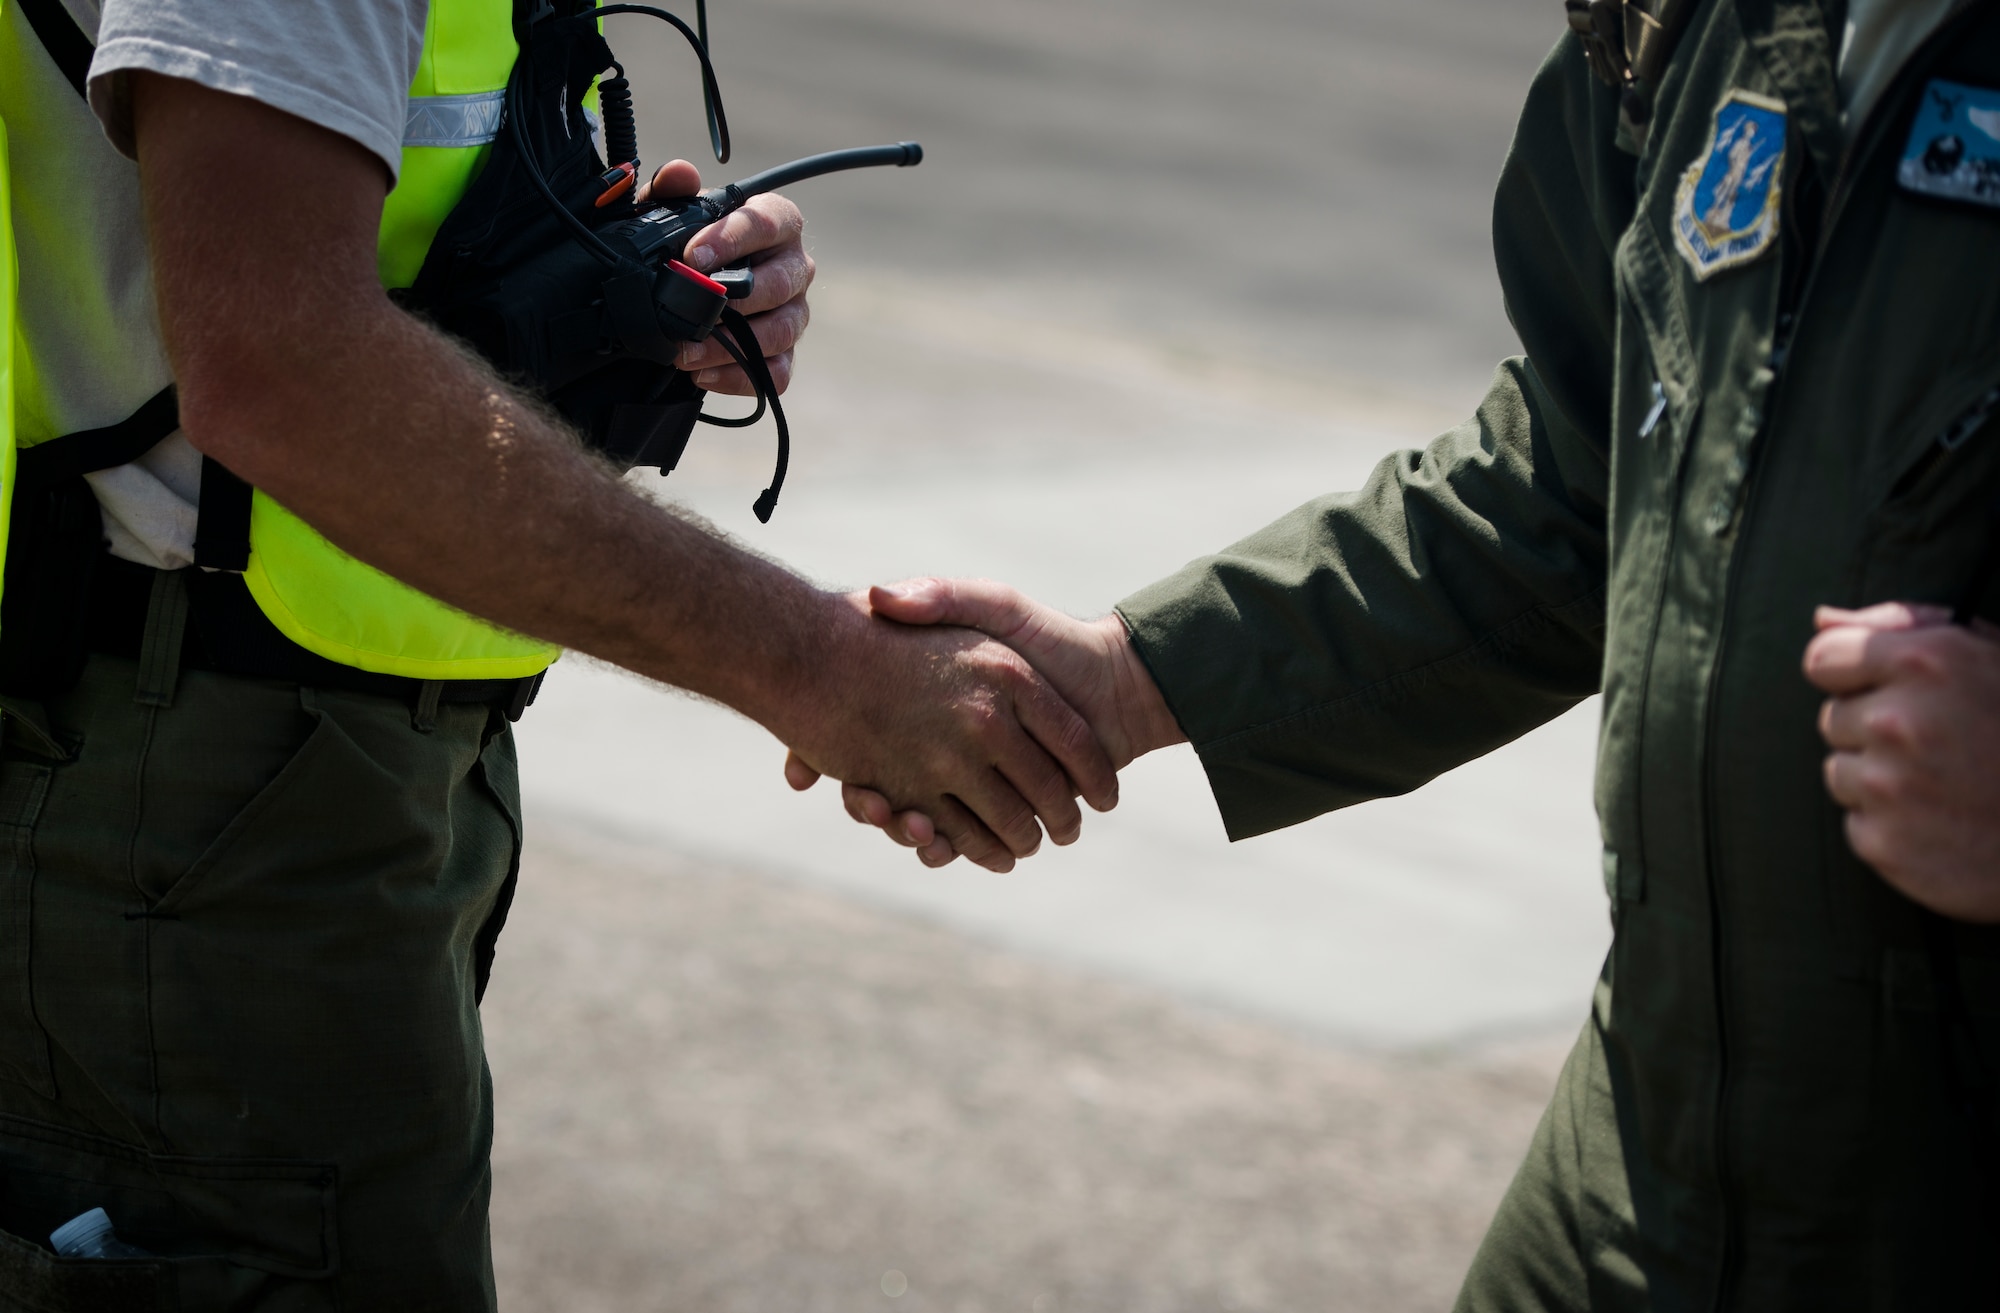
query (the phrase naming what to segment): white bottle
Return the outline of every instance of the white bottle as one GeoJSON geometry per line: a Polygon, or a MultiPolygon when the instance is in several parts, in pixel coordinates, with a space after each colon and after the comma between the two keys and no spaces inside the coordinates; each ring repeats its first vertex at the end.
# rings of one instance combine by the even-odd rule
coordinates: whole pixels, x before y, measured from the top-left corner
{"type": "Polygon", "coordinates": [[[102,1259],[147,1259],[157,1257],[151,1253],[121,1241],[116,1235],[111,1221],[103,1208],[97,1206],[78,1216],[54,1230],[49,1239],[58,1256],[69,1258],[102,1259]]]}

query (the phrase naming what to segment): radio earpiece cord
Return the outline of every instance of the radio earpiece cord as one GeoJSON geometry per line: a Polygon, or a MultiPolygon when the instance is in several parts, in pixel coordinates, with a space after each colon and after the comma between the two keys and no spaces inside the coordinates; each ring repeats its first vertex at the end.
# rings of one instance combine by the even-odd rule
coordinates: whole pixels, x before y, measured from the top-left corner
{"type": "Polygon", "coordinates": [[[761,195],[812,178],[856,168],[914,166],[924,157],[916,142],[833,151],[807,157],[695,195],[633,204],[645,185],[630,84],[600,29],[602,18],[635,13],[663,20],[682,34],[699,62],[712,146],[719,162],[730,157],[729,127],[707,45],[706,3],[697,2],[698,31],[671,13],[649,5],[540,0],[516,25],[522,49],[505,89],[502,135],[479,178],[441,228],[422,269],[400,300],[466,340],[504,372],[531,386],[619,468],[675,468],[696,422],[731,428],[754,426],[769,410],[777,429],[777,456],[771,482],[753,506],[760,521],[768,521],[789,469],[789,427],[771,374],[749,321],[729,303],[752,294],[754,270],[730,267],[706,275],[680,262],[694,236],[761,195]],[[757,408],[743,419],[702,415],[705,394],[675,365],[681,344],[714,336],[748,378],[757,408]],[[580,104],[596,85],[606,159],[599,158],[580,104]]]}

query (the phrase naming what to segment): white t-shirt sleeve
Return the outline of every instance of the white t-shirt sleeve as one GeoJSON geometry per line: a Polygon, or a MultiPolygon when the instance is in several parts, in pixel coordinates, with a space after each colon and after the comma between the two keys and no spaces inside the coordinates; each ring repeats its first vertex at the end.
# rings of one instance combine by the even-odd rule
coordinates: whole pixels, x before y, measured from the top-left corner
{"type": "Polygon", "coordinates": [[[103,0],[96,54],[89,75],[90,100],[112,143],[126,156],[134,153],[128,90],[128,73],[137,69],[188,80],[225,93],[243,95],[353,139],[382,158],[393,180],[399,167],[408,92],[420,59],[429,0],[103,0]]]}

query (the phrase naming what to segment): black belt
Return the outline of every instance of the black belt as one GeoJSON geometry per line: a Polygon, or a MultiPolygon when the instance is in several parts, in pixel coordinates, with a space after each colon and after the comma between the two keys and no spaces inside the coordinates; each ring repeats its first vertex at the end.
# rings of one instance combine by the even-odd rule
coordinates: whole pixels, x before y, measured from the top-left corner
{"type": "MultiPolygon", "coordinates": [[[[291,641],[263,614],[240,575],[189,568],[181,571],[189,597],[189,617],[180,651],[180,668],[353,691],[417,703],[428,699],[451,704],[483,704],[503,710],[516,721],[538,692],[542,676],[505,680],[458,680],[428,681],[364,671],[321,657],[291,641]]],[[[90,652],[133,659],[140,656],[157,570],[106,554],[99,558],[90,584],[84,639],[90,652]]]]}

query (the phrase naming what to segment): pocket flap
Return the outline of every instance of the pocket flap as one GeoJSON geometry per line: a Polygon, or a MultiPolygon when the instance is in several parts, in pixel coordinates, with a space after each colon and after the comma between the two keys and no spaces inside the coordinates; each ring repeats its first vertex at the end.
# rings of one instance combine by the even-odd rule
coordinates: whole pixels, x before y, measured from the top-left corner
{"type": "Polygon", "coordinates": [[[296,1160],[169,1156],[15,1117],[0,1117],[0,1229],[40,1240],[68,1219],[92,1207],[105,1207],[121,1239],[167,1258],[213,1257],[275,1275],[309,1279],[332,1276],[337,1269],[335,1170],[331,1165],[296,1160]]]}
{"type": "Polygon", "coordinates": [[[13,1235],[0,1233],[0,1310],[20,1310],[24,1313],[148,1313],[175,1308],[177,1302],[171,1265],[163,1262],[66,1262],[13,1235]]]}

